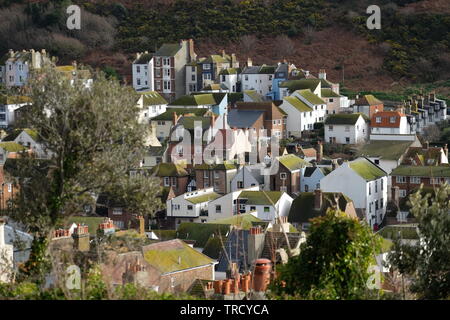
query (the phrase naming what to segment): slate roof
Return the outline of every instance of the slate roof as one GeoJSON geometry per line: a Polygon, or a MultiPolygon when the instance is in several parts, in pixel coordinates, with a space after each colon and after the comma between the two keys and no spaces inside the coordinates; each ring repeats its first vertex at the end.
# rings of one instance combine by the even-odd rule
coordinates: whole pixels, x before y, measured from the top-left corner
{"type": "Polygon", "coordinates": [[[241,271],[245,270],[247,266],[251,263],[248,259],[248,239],[249,231],[245,230],[233,229],[229,234],[225,242],[220,255],[219,262],[216,268],[216,271],[221,272],[226,272],[228,269],[231,263],[237,263],[239,270],[241,271]],[[225,250],[226,254],[223,252],[225,250]]]}
{"type": "MultiPolygon", "coordinates": [[[[315,201],[315,192],[302,192],[298,197],[294,199],[291,206],[288,218],[288,222],[301,223],[307,223],[311,219],[325,214],[329,208],[335,207],[337,203],[337,207],[342,211],[345,212],[346,207],[349,202],[353,201],[342,193],[338,192],[335,193],[331,192],[322,192],[322,205],[320,209],[314,209],[315,201]],[[337,199],[336,203],[335,199],[337,199]]],[[[356,218],[356,214],[352,217],[356,218]]]]}
{"type": "Polygon", "coordinates": [[[387,176],[387,173],[384,171],[378,166],[366,158],[361,157],[353,161],[349,162],[349,167],[354,171],[360,176],[367,181],[372,181],[378,179],[382,177],[387,176]]]}
{"type": "Polygon", "coordinates": [[[153,54],[151,53],[144,53],[137,59],[132,63],[135,64],[146,64],[153,58],[153,54]]]}
{"type": "Polygon", "coordinates": [[[243,110],[233,109],[229,111],[228,116],[228,123],[231,128],[252,128],[255,123],[264,113],[264,111],[256,110],[243,110]]]}
{"type": "Polygon", "coordinates": [[[368,118],[365,114],[359,113],[355,113],[353,114],[332,114],[328,115],[325,121],[326,126],[327,125],[331,124],[332,125],[355,125],[361,115],[366,122],[370,121],[369,120],[368,118]]]}
{"type": "Polygon", "coordinates": [[[168,241],[160,242],[148,245],[142,248],[145,261],[163,274],[175,272],[198,267],[210,265],[214,263],[214,261],[205,255],[192,248],[182,240],[176,239],[168,241]]]}

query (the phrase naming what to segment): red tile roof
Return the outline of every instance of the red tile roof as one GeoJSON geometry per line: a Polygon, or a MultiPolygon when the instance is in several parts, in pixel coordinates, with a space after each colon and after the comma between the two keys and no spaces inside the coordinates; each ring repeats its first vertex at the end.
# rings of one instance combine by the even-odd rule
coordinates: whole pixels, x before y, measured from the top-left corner
{"type": "Polygon", "coordinates": [[[397,111],[382,111],[375,113],[372,117],[371,122],[371,126],[374,127],[380,127],[397,128],[401,125],[400,124],[401,117],[405,117],[405,114],[401,113],[397,111]],[[391,117],[395,117],[395,122],[391,122],[391,117]],[[377,118],[381,118],[381,122],[376,122],[377,118]]]}

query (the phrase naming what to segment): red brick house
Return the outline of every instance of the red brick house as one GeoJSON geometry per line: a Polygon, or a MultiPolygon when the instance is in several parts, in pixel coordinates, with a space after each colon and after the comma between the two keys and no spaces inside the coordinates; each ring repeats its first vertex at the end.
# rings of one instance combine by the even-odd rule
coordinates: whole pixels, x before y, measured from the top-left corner
{"type": "Polygon", "coordinates": [[[234,164],[225,162],[225,163],[212,165],[205,164],[194,166],[196,185],[197,189],[204,189],[212,187],[214,188],[214,192],[221,194],[226,194],[231,192],[231,181],[237,173],[237,166],[234,164]]]}
{"type": "Polygon", "coordinates": [[[301,169],[304,167],[311,166],[311,164],[304,160],[292,154],[288,154],[277,158],[278,168],[278,172],[270,176],[270,191],[282,191],[286,192],[290,195],[298,194],[300,190],[301,169]]]}
{"type": "Polygon", "coordinates": [[[187,186],[189,182],[189,175],[186,169],[177,164],[173,163],[161,163],[152,169],[152,174],[160,179],[160,186],[167,188],[171,187],[176,197],[177,196],[182,194],[187,191],[187,186]]]}

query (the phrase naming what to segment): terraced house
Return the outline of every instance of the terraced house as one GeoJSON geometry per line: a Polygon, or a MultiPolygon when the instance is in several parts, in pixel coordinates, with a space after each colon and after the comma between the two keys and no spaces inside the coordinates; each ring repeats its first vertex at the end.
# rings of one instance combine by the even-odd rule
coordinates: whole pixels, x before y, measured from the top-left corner
{"type": "MultiPolygon", "coordinates": [[[[235,72],[239,67],[239,62],[236,58],[235,54],[227,55],[224,50],[220,55],[216,54],[210,55],[191,62],[186,65],[186,94],[189,94],[193,92],[201,91],[206,87],[213,84],[219,84],[222,80],[220,76],[222,72],[232,68],[235,72]]],[[[236,92],[236,87],[235,89],[231,92],[236,92]]],[[[227,88],[230,90],[233,88],[229,87],[227,88]]]]}
{"type": "Polygon", "coordinates": [[[213,187],[215,193],[222,194],[222,195],[231,192],[231,182],[235,176],[237,172],[237,165],[233,163],[229,162],[218,164],[204,164],[198,165],[194,167],[195,174],[196,188],[201,189],[213,187]]]}
{"type": "Polygon", "coordinates": [[[185,79],[186,81],[186,72],[185,68],[186,64],[196,60],[197,57],[194,51],[194,43],[192,39],[187,40],[182,40],[178,43],[169,43],[163,44],[153,56],[154,62],[154,72],[155,86],[154,90],[161,94],[167,101],[171,102],[180,97],[186,94],[185,79]]]}
{"type": "Polygon", "coordinates": [[[270,172],[273,174],[266,178],[269,178],[271,182],[265,183],[265,186],[271,190],[276,191],[286,192],[290,195],[298,194],[300,191],[300,183],[302,168],[311,166],[310,163],[292,154],[288,154],[288,155],[277,157],[273,164],[274,168],[278,168],[277,172],[270,172]]]}
{"type": "Polygon", "coordinates": [[[172,163],[160,163],[152,169],[151,173],[160,179],[160,183],[161,187],[171,188],[176,196],[180,195],[186,192],[187,187],[189,180],[189,176],[188,172],[184,168],[179,165],[172,163]]]}
{"type": "Polygon", "coordinates": [[[356,99],[355,103],[353,106],[353,112],[356,113],[364,113],[370,120],[375,113],[385,110],[384,109],[384,103],[379,100],[372,95],[365,95],[361,97],[357,96],[356,99]]]}
{"type": "Polygon", "coordinates": [[[241,75],[242,86],[242,90],[254,90],[258,93],[265,97],[272,91],[272,83],[275,72],[277,66],[270,66],[266,65],[258,66],[253,66],[250,58],[247,63],[247,67],[244,68],[241,75]]]}
{"type": "Polygon", "coordinates": [[[276,217],[283,217],[288,216],[291,205],[293,200],[287,193],[279,191],[248,191],[246,190],[241,192],[236,200],[236,207],[239,214],[251,213],[258,218],[264,221],[271,222],[275,222],[276,217]]]}
{"type": "Polygon", "coordinates": [[[140,109],[141,109],[140,116],[139,120],[143,123],[150,123],[150,120],[155,117],[166,112],[167,102],[158,92],[154,91],[144,91],[140,93],[140,97],[137,103],[140,109]]]}
{"type": "Polygon", "coordinates": [[[325,192],[341,192],[346,196],[353,200],[356,209],[359,217],[366,220],[371,227],[376,229],[383,221],[386,211],[386,207],[388,196],[387,177],[387,173],[374,163],[366,158],[360,157],[353,161],[349,162],[347,161],[323,178],[320,183],[321,189],[325,192]]]}
{"type": "MultiPolygon", "coordinates": [[[[404,166],[402,165],[393,170],[391,174],[392,180],[392,187],[398,190],[398,195],[400,199],[405,197],[419,188],[422,183],[425,188],[435,188],[444,183],[450,183],[450,166],[446,165],[430,166],[404,166]]],[[[392,197],[395,198],[395,193],[392,197]]]]}
{"type": "Polygon", "coordinates": [[[136,58],[133,62],[132,67],[132,78],[133,76],[132,82],[133,88],[137,91],[143,90],[154,91],[155,80],[154,79],[154,61],[153,54],[146,51],[145,52],[136,54],[136,58]]]}

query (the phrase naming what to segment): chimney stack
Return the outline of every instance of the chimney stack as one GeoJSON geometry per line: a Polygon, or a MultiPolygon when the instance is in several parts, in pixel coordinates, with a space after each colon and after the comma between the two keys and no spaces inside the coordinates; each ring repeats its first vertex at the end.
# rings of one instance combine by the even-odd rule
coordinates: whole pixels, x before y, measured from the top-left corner
{"type": "Polygon", "coordinates": [[[226,56],[225,50],[222,50],[222,57],[225,58],[226,56]]]}
{"type": "Polygon", "coordinates": [[[231,56],[231,68],[235,68],[239,66],[236,65],[237,62],[235,53],[232,53],[231,56]]]}
{"type": "Polygon", "coordinates": [[[333,171],[339,167],[338,161],[337,159],[333,159],[332,162],[332,171],[333,171]]]}
{"type": "Polygon", "coordinates": [[[214,114],[212,114],[211,117],[211,128],[214,128],[215,126],[215,124],[216,118],[214,114]]]}
{"type": "Polygon", "coordinates": [[[316,153],[316,162],[319,163],[322,161],[323,155],[323,145],[321,141],[318,141],[318,143],[316,153]]]}
{"type": "Polygon", "coordinates": [[[179,117],[178,117],[176,112],[174,110],[173,115],[173,119],[172,117],[173,125],[174,127],[177,123],[179,119],[179,117]]]}
{"type": "Polygon", "coordinates": [[[449,145],[445,144],[443,150],[446,157],[448,158],[448,146],[449,145]]]}
{"type": "Polygon", "coordinates": [[[270,279],[271,275],[270,275],[272,268],[272,264],[270,260],[266,259],[258,259],[255,263],[255,268],[253,282],[253,287],[254,291],[259,292],[265,292],[269,283],[270,283],[270,279]]]}
{"type": "Polygon", "coordinates": [[[4,247],[5,243],[5,230],[4,232],[6,221],[2,218],[0,218],[0,248],[2,249],[4,247]]]}
{"type": "Polygon", "coordinates": [[[395,186],[391,188],[391,196],[392,200],[396,205],[398,208],[399,204],[399,187],[397,186],[395,186]]]}
{"type": "Polygon", "coordinates": [[[248,241],[248,261],[251,262],[259,258],[260,254],[261,254],[263,249],[265,236],[260,225],[256,227],[254,227],[250,228],[249,232],[248,241]]]}
{"type": "Polygon", "coordinates": [[[320,69],[318,77],[320,78],[318,79],[322,79],[326,80],[327,77],[325,69],[320,69]]]}
{"type": "Polygon", "coordinates": [[[247,61],[247,66],[249,67],[253,66],[252,61],[251,57],[250,59],[249,57],[247,61]]]}
{"type": "Polygon", "coordinates": [[[188,62],[192,62],[196,60],[197,56],[194,50],[194,41],[193,39],[189,39],[188,41],[189,59],[190,61],[188,62]]]}
{"type": "Polygon", "coordinates": [[[323,195],[321,189],[316,189],[315,192],[315,198],[314,205],[314,209],[319,210],[321,209],[323,202],[323,195]]]}
{"type": "Polygon", "coordinates": [[[429,149],[429,141],[426,141],[424,144],[424,149],[427,150],[429,149]]]}

